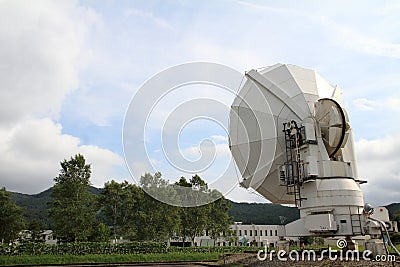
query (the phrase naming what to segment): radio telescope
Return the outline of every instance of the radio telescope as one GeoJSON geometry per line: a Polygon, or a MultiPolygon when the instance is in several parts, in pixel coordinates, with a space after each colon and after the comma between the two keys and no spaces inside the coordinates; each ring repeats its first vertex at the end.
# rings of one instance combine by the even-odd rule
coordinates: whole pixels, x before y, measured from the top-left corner
{"type": "Polygon", "coordinates": [[[332,86],[315,71],[290,64],[277,64],[260,70],[249,70],[245,75],[246,79],[231,107],[229,131],[229,145],[236,164],[242,176],[241,186],[253,189],[273,203],[296,205],[300,211],[300,219],[285,225],[285,236],[344,236],[349,237],[368,234],[374,239],[373,248],[379,247],[376,240],[380,234],[382,221],[373,219],[368,204],[364,210],[363,195],[359,185],[366,183],[358,178],[352,130],[348,117],[341,100],[341,89],[337,86],[332,86]]]}

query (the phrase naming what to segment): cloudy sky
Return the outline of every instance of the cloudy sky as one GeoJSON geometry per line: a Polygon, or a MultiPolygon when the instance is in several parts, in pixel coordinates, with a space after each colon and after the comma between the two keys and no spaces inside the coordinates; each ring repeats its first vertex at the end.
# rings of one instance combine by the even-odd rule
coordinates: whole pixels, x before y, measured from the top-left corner
{"type": "MultiPolygon", "coordinates": [[[[78,153],[83,153],[93,169],[92,184],[100,187],[108,180],[132,180],[125,163],[121,137],[125,113],[133,96],[146,80],[168,67],[187,62],[200,61],[214,62],[232,67],[240,72],[277,63],[289,63],[317,70],[330,83],[339,85],[343,91],[343,99],[354,130],[360,178],[369,182],[362,186],[366,201],[378,205],[400,201],[400,78],[400,1],[392,1],[34,1],[6,1],[0,0],[0,186],[5,186],[8,190],[26,193],[37,193],[51,186],[59,170],[59,162],[78,153]]],[[[180,148],[188,158],[197,159],[199,140],[213,140],[220,164],[229,161],[226,132],[210,122],[203,124],[196,122],[182,132],[180,148]]],[[[155,155],[162,150],[152,144],[151,148],[153,168],[139,164],[130,172],[136,178],[146,171],[160,170],[166,179],[173,180],[185,173],[175,172],[155,155]]],[[[263,199],[242,189],[235,189],[227,196],[236,201],[264,201],[263,199]]],[[[202,88],[203,92],[208,92],[223,102],[231,99],[210,88],[202,88]]],[[[160,107],[173,103],[173,93],[164,102],[160,107]]]]}

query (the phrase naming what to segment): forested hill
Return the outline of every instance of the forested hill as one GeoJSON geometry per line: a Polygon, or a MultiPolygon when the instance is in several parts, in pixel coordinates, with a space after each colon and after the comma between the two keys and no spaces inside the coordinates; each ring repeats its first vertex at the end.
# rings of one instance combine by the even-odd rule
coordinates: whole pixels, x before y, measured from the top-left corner
{"type": "Polygon", "coordinates": [[[400,221],[400,203],[393,203],[386,206],[386,207],[388,210],[392,220],[395,220],[400,221]]]}
{"type": "Polygon", "coordinates": [[[278,204],[264,203],[240,203],[232,202],[232,207],[229,213],[234,219],[234,221],[241,222],[244,224],[281,224],[280,217],[285,217],[284,223],[291,222],[299,218],[299,212],[297,208],[284,206],[278,204]]]}
{"type": "MultiPolygon", "coordinates": [[[[280,216],[285,217],[285,223],[293,221],[299,218],[299,211],[294,207],[289,207],[276,204],[264,203],[242,203],[232,202],[232,207],[229,213],[235,221],[241,222],[244,224],[280,224],[280,216]]],[[[51,199],[51,188],[50,188],[36,195],[30,195],[19,193],[12,193],[12,198],[16,203],[18,205],[24,208],[24,215],[28,222],[35,219],[41,222],[47,227],[49,224],[47,209],[47,203],[49,203],[51,199]]],[[[400,203],[394,203],[387,206],[392,219],[400,215],[400,203]]],[[[101,192],[100,188],[90,187],[90,192],[97,194],[101,192]]]]}
{"type": "MultiPolygon", "coordinates": [[[[50,188],[38,194],[31,195],[14,192],[12,192],[12,198],[16,204],[24,209],[24,215],[25,219],[29,222],[34,219],[41,222],[48,227],[50,224],[47,211],[48,206],[47,205],[51,200],[51,194],[52,188],[50,188]]],[[[89,187],[89,191],[97,195],[101,192],[101,189],[93,187],[89,187]]]]}

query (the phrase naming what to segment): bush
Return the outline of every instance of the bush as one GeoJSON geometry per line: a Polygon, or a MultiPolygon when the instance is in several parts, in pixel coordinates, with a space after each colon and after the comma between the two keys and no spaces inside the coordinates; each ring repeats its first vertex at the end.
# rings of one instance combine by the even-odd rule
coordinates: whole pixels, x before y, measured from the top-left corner
{"type": "Polygon", "coordinates": [[[256,251],[260,249],[256,247],[238,247],[234,246],[230,247],[219,246],[207,247],[167,247],[167,244],[163,242],[131,242],[118,244],[114,244],[103,242],[91,242],[69,243],[65,243],[53,245],[42,243],[35,243],[24,243],[17,245],[0,245],[0,255],[86,255],[101,254],[105,255],[118,254],[140,254],[178,252],[187,253],[242,253],[248,251],[256,251]]]}
{"type": "Polygon", "coordinates": [[[210,247],[170,247],[168,248],[168,252],[178,252],[199,253],[212,253],[216,252],[221,253],[242,253],[248,251],[257,251],[261,248],[256,247],[236,246],[212,246],[210,247]]]}
{"type": "Polygon", "coordinates": [[[51,254],[54,255],[61,255],[65,254],[74,255],[103,254],[136,254],[159,253],[163,253],[167,252],[167,247],[166,243],[156,242],[132,242],[119,244],[115,244],[100,242],[82,242],[78,243],[66,243],[54,245],[51,245],[43,243],[24,243],[17,245],[4,245],[0,246],[0,255],[47,255],[51,254]]]}
{"type": "Polygon", "coordinates": [[[400,232],[397,232],[390,235],[390,236],[392,243],[396,245],[400,244],[400,232]]]}

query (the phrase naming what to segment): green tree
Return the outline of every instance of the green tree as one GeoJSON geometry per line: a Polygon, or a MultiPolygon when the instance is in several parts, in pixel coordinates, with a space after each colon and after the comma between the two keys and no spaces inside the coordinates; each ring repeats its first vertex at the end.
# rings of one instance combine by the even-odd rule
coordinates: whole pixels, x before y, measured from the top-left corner
{"type": "Polygon", "coordinates": [[[178,197],[173,186],[171,186],[167,180],[163,179],[161,173],[158,172],[153,175],[146,173],[140,178],[140,184],[146,193],[151,192],[152,197],[148,194],[144,194],[143,197],[138,205],[138,219],[136,220],[138,233],[136,237],[142,240],[157,241],[166,241],[175,234],[180,224],[178,209],[178,207],[172,206],[154,199],[152,196],[156,195],[160,197],[160,199],[173,200],[178,197]]]}
{"type": "Polygon", "coordinates": [[[194,245],[194,240],[196,236],[201,236],[204,232],[208,223],[209,207],[207,204],[202,206],[192,207],[188,207],[182,208],[181,215],[181,233],[184,243],[187,236],[188,236],[194,245]]]}
{"type": "Polygon", "coordinates": [[[85,159],[82,155],[77,154],[68,161],[64,160],[61,164],[60,174],[54,179],[55,183],[51,196],[52,196],[51,206],[49,213],[53,223],[53,230],[57,238],[61,241],[69,242],[86,241],[91,234],[92,230],[92,226],[95,219],[95,195],[89,192],[91,171],[91,166],[86,163],[85,159]]]}
{"type": "Polygon", "coordinates": [[[101,223],[96,223],[93,225],[93,229],[92,236],[90,241],[99,242],[108,242],[110,239],[110,230],[104,223],[100,222],[101,223]]]}
{"type": "Polygon", "coordinates": [[[34,242],[38,242],[42,241],[40,238],[40,233],[43,229],[44,231],[44,227],[43,223],[35,219],[34,219],[30,221],[28,225],[28,230],[30,230],[31,234],[31,240],[34,242]]]}
{"type": "Polygon", "coordinates": [[[208,187],[207,183],[203,180],[202,180],[200,176],[196,174],[197,175],[192,176],[191,180],[190,178],[190,183],[192,186],[193,187],[201,187],[205,189],[206,192],[208,188],[208,187]]]}
{"type": "MultiPolygon", "coordinates": [[[[183,242],[185,242],[188,236],[194,245],[194,238],[203,234],[206,229],[209,217],[210,205],[201,205],[203,206],[188,207],[184,207],[180,208],[180,219],[181,223],[180,226],[179,233],[182,238],[183,242]]],[[[208,190],[207,185],[197,174],[191,178],[190,182],[187,182],[186,178],[182,177],[180,179],[176,184],[176,185],[189,188],[190,187],[195,190],[191,191],[189,196],[185,195],[181,197],[189,197],[193,198],[194,202],[192,203],[199,203],[204,200],[208,197],[207,192],[208,190]]]]}
{"type": "Polygon", "coordinates": [[[229,237],[232,233],[229,228],[233,221],[233,217],[229,216],[229,212],[231,208],[231,204],[228,200],[223,197],[219,191],[213,190],[212,194],[214,195],[213,199],[219,198],[215,201],[209,204],[210,208],[209,209],[209,215],[208,219],[207,226],[208,231],[211,238],[216,239],[222,237],[229,237]]]}
{"type": "Polygon", "coordinates": [[[194,175],[189,182],[183,177],[175,184],[185,188],[191,188],[191,191],[183,190],[180,191],[188,193],[179,195],[185,198],[190,197],[193,204],[198,206],[190,207],[185,207],[180,209],[181,224],[179,233],[185,243],[187,237],[189,237],[194,244],[194,238],[203,234],[204,231],[207,231],[209,236],[214,239],[222,237],[229,238],[232,234],[229,228],[233,221],[228,212],[231,208],[230,202],[224,198],[220,192],[216,190],[210,190],[206,182],[198,175],[194,175]],[[208,203],[209,204],[201,205],[204,203],[208,203]]]}
{"type": "Polygon", "coordinates": [[[24,227],[23,210],[12,201],[11,197],[11,193],[7,191],[5,187],[0,188],[0,238],[2,244],[11,242],[17,238],[19,233],[24,227]]]}
{"type": "Polygon", "coordinates": [[[103,190],[100,195],[99,200],[100,206],[109,221],[112,222],[114,239],[116,242],[118,235],[125,234],[131,235],[135,232],[134,223],[137,217],[137,209],[135,206],[143,196],[142,190],[136,186],[125,181],[121,183],[118,183],[113,180],[106,183],[103,190]]]}

